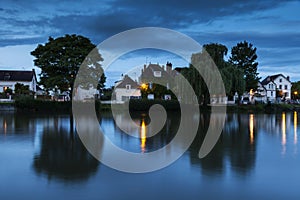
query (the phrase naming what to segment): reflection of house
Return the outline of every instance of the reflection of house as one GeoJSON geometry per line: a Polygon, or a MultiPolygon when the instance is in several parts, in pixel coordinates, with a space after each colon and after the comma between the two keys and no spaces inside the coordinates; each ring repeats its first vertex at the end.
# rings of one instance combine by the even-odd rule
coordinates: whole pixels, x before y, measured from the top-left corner
{"type": "Polygon", "coordinates": [[[124,80],[119,81],[115,83],[115,87],[114,91],[115,99],[117,102],[123,102],[128,100],[132,98],[139,98],[141,97],[141,93],[139,84],[131,79],[128,75],[125,75],[123,79],[124,80]]]}
{"type": "Polygon", "coordinates": [[[0,70],[0,92],[3,92],[8,88],[12,89],[14,92],[15,88],[15,86],[17,83],[24,84],[26,87],[28,84],[30,92],[31,91],[36,92],[37,81],[36,76],[34,69],[31,71],[5,70],[0,70]]]}
{"type": "Polygon", "coordinates": [[[279,97],[283,97],[285,99],[291,99],[291,90],[292,84],[291,84],[289,76],[287,77],[281,74],[276,74],[278,75],[267,76],[261,83],[261,88],[264,88],[264,92],[260,92],[260,94],[265,94],[268,100],[273,101],[276,99],[276,91],[278,91],[278,93],[279,97]]]}

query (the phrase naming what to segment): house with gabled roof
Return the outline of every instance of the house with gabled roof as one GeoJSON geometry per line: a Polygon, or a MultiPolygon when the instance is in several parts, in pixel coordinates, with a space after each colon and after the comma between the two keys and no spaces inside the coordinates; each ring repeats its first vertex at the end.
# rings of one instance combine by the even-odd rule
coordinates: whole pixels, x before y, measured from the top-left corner
{"type": "Polygon", "coordinates": [[[35,71],[34,69],[30,71],[22,70],[0,70],[0,92],[5,92],[5,90],[9,88],[14,91],[15,89],[15,85],[18,83],[22,84],[26,86],[29,86],[29,90],[35,93],[37,89],[37,80],[35,71]]]}
{"type": "Polygon", "coordinates": [[[259,82],[258,86],[257,91],[258,94],[264,97],[266,97],[266,101],[275,102],[277,97],[282,99],[280,100],[290,100],[291,98],[291,90],[292,84],[288,75],[286,78],[283,74],[277,74],[275,75],[267,76],[263,81],[259,82]]]}
{"type": "Polygon", "coordinates": [[[121,103],[129,100],[130,99],[142,98],[141,97],[141,93],[140,86],[137,82],[132,79],[127,75],[125,75],[122,80],[116,82],[114,88],[114,93],[113,95],[116,101],[121,103]]]}

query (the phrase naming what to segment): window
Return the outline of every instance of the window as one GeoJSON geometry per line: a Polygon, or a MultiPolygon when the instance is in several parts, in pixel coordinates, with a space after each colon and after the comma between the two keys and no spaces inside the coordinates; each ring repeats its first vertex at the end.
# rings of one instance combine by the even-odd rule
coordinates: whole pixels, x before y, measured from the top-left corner
{"type": "Polygon", "coordinates": [[[279,79],[279,82],[282,82],[282,79],[279,79]]]}
{"type": "Polygon", "coordinates": [[[273,98],[273,91],[271,91],[271,95],[273,98]]]}
{"type": "Polygon", "coordinates": [[[126,85],[126,90],[130,90],[131,89],[131,85],[129,84],[126,85]]]}
{"type": "Polygon", "coordinates": [[[271,89],[271,84],[269,84],[269,89],[271,89]]]}
{"type": "Polygon", "coordinates": [[[5,73],[4,78],[4,80],[10,80],[10,76],[11,77],[9,73],[5,73]]]}
{"type": "Polygon", "coordinates": [[[161,71],[154,71],[154,77],[161,77],[161,71]]]}
{"type": "Polygon", "coordinates": [[[284,87],[286,91],[288,88],[288,86],[286,85],[284,87]]]}
{"type": "Polygon", "coordinates": [[[279,89],[282,89],[282,85],[279,85],[279,89]]]}

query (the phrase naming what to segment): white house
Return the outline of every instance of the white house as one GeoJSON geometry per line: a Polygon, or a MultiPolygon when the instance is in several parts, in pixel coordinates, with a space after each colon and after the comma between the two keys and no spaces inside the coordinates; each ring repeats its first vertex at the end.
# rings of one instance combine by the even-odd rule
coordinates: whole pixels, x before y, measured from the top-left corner
{"type": "Polygon", "coordinates": [[[275,82],[268,76],[269,77],[265,78],[262,82],[259,82],[258,86],[257,91],[264,99],[265,102],[269,101],[274,102],[276,99],[276,87],[277,87],[275,82]]]}
{"type": "Polygon", "coordinates": [[[117,102],[124,102],[132,98],[141,98],[141,92],[139,84],[131,79],[128,75],[125,75],[123,79],[122,80],[115,83],[114,95],[117,102]]]}
{"type": "Polygon", "coordinates": [[[277,99],[275,98],[281,97],[283,101],[284,100],[288,100],[291,99],[291,90],[292,84],[291,84],[289,76],[285,77],[284,75],[280,74],[275,74],[277,75],[268,76],[261,82],[259,83],[257,91],[259,94],[266,97],[268,102],[269,101],[273,102],[277,99]]]}
{"type": "Polygon", "coordinates": [[[35,93],[36,91],[37,85],[37,81],[36,76],[34,68],[32,71],[16,70],[0,70],[0,92],[3,92],[8,88],[12,89],[14,92],[15,88],[15,84],[19,83],[27,86],[28,85],[29,86],[29,90],[35,93]]]}

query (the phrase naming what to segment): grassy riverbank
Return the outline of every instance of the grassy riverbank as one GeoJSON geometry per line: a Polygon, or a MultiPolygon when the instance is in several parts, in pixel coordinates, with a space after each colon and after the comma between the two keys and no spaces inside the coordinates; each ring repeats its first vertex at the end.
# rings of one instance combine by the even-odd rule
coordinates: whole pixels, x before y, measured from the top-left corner
{"type": "MultiPolygon", "coordinates": [[[[70,113],[72,110],[72,102],[61,102],[53,101],[37,100],[29,98],[21,98],[12,103],[0,103],[1,107],[11,106],[15,107],[17,111],[26,112],[43,112],[58,113],[70,113]]],[[[284,104],[269,104],[271,105],[263,104],[259,104],[255,105],[228,105],[226,109],[228,113],[277,113],[293,111],[300,111],[300,105],[284,104]]],[[[179,110],[180,108],[178,101],[173,100],[169,101],[159,100],[130,100],[130,102],[125,104],[113,105],[117,109],[123,109],[129,107],[130,111],[145,111],[149,110],[152,105],[158,104],[162,105],[166,110],[179,110]]],[[[96,101],[95,106],[96,110],[101,111],[107,111],[111,110],[111,104],[102,104],[98,101],[96,101]]],[[[201,112],[210,112],[210,106],[200,106],[201,112]]]]}

